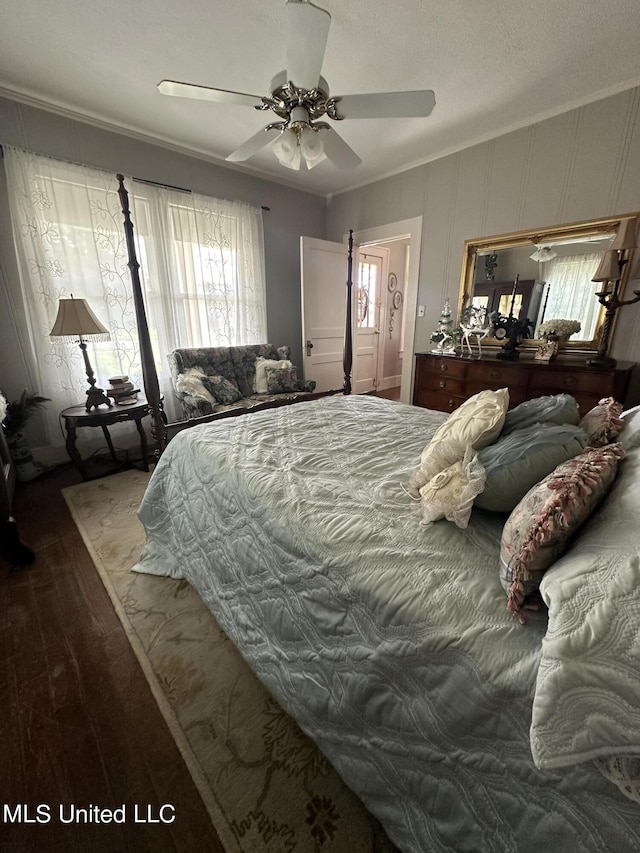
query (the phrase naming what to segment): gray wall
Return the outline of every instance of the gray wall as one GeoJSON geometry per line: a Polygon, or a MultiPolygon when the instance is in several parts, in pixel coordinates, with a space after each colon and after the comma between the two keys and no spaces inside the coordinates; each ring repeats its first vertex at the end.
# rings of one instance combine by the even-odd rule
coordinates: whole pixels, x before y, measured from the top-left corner
{"type": "MultiPolygon", "coordinates": [[[[415,351],[430,349],[429,336],[436,327],[442,304],[447,295],[457,305],[465,240],[502,233],[640,211],[640,88],[636,88],[371,184],[332,197],[327,214],[327,239],[339,240],[350,228],[357,231],[416,216],[423,216],[423,226],[418,303],[426,306],[425,318],[416,319],[415,351]]],[[[612,355],[621,360],[640,360],[640,304],[619,311],[612,355]]],[[[636,373],[630,402],[640,402],[640,368],[636,373]]]]}
{"type": "MultiPolygon", "coordinates": [[[[339,240],[351,228],[356,231],[422,215],[423,231],[418,302],[427,306],[424,319],[406,318],[416,324],[416,351],[427,349],[445,297],[457,302],[464,240],[506,232],[638,211],[640,207],[640,88],[636,88],[355,190],[334,196],[327,205],[323,199],[145,142],[0,98],[0,142],[134,176],[186,187],[203,193],[270,206],[264,217],[269,337],[273,343],[289,343],[294,349],[294,359],[300,363],[299,235],[339,240]]],[[[20,351],[6,312],[0,309],[0,383],[13,395],[30,383],[24,355],[20,351]]],[[[8,220],[4,178],[0,169],[0,305],[19,298],[16,267],[8,220]]],[[[613,353],[618,359],[640,360],[640,305],[624,308],[619,312],[613,353]]],[[[636,371],[635,384],[640,388],[640,371],[636,371]]]]}
{"type": "MultiPolygon", "coordinates": [[[[299,241],[301,235],[325,238],[326,203],[324,199],[163,147],[5,99],[0,98],[0,143],[128,175],[186,188],[212,196],[268,206],[271,210],[263,214],[267,289],[268,340],[276,345],[287,344],[292,347],[294,362],[300,365],[302,360],[300,296],[299,241]]],[[[29,374],[28,353],[21,353],[18,339],[5,307],[10,299],[19,310],[21,303],[18,275],[10,225],[4,171],[0,166],[0,385],[11,399],[25,387],[34,388],[34,377],[29,374]]]]}

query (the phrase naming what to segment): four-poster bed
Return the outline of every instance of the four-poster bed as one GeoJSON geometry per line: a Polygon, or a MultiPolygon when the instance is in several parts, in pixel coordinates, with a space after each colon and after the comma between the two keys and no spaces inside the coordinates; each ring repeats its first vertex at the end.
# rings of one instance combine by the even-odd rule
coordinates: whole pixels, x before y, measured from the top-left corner
{"type": "MultiPolygon", "coordinates": [[[[547,612],[533,612],[524,628],[507,609],[497,570],[505,514],[474,509],[466,529],[446,521],[423,527],[407,488],[426,443],[447,420],[447,414],[365,395],[350,395],[351,349],[348,299],[344,394],[330,394],[300,405],[281,406],[220,422],[217,417],[166,427],[145,322],[134,252],[130,255],[144,360],[147,397],[154,407],[153,426],[160,456],[139,511],[148,538],[135,571],[184,578],[192,584],[268,690],[312,738],[402,851],[574,851],[640,850],[640,807],[612,784],[618,754],[640,755],[640,698],[637,682],[640,559],[635,520],[640,493],[640,423],[630,421],[628,457],[605,505],[549,575],[547,612]]],[[[125,192],[119,177],[129,245],[134,245],[125,192]]],[[[351,288],[351,251],[347,288],[351,288]]]]}

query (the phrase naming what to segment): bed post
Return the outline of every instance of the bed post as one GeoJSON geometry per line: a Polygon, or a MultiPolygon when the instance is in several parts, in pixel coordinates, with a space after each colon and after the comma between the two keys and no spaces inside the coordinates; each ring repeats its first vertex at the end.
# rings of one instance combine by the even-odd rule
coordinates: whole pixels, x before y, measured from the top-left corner
{"type": "Polygon", "coordinates": [[[345,337],[343,359],[344,381],[343,391],[344,395],[350,395],[352,390],[351,378],[353,355],[352,324],[352,284],[353,248],[353,230],[349,230],[348,250],[347,287],[346,320],[345,337]]]}
{"type": "Polygon", "coordinates": [[[124,186],[124,175],[116,174],[119,185],[118,192],[124,217],[124,225],[128,254],[128,265],[131,275],[145,394],[150,409],[151,431],[156,446],[155,455],[157,461],[167,445],[166,421],[153,354],[139,273],[139,264],[137,259],[127,191],[124,186]]]}

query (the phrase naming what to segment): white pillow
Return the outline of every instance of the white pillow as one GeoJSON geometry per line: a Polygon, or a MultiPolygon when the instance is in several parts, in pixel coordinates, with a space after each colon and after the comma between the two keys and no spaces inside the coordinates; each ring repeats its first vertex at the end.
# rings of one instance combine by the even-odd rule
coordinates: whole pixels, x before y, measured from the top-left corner
{"type": "Polygon", "coordinates": [[[458,461],[436,475],[420,488],[422,521],[425,526],[443,518],[454,522],[459,528],[466,528],[468,523],[476,496],[483,490],[485,482],[485,470],[478,460],[477,454],[469,447],[463,460],[458,461]]]}
{"type": "Polygon", "coordinates": [[[640,446],[640,404],[622,412],[621,416],[623,428],[619,440],[625,450],[629,451],[640,446]]]}
{"type": "Polygon", "coordinates": [[[255,365],[255,393],[268,393],[267,384],[266,367],[280,368],[292,368],[294,364],[289,360],[280,360],[266,359],[262,357],[257,357],[255,365]]]}
{"type": "Polygon", "coordinates": [[[422,452],[420,469],[427,481],[456,462],[463,459],[468,448],[478,450],[488,445],[498,437],[503,426],[509,402],[509,392],[507,388],[496,390],[484,390],[469,398],[437,429],[429,443],[422,452]]]}
{"type": "Polygon", "coordinates": [[[195,368],[188,368],[176,378],[175,386],[177,391],[195,397],[202,398],[214,405],[219,403],[208,390],[204,386],[202,379],[205,375],[201,369],[195,368]]]}

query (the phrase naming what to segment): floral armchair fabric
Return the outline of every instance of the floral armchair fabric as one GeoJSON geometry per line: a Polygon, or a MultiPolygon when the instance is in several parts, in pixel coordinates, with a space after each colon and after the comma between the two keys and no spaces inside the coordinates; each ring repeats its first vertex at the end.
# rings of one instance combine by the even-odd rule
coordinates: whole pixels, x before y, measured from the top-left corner
{"type": "MultiPolygon", "coordinates": [[[[255,393],[256,373],[256,359],[260,357],[276,361],[290,358],[290,348],[285,346],[277,348],[269,343],[242,346],[178,349],[169,354],[168,359],[174,392],[181,405],[185,418],[197,417],[232,408],[248,408],[259,403],[284,397],[294,398],[312,393],[316,385],[315,381],[294,380],[294,385],[286,383],[287,390],[276,393],[255,393]],[[227,392],[226,400],[237,397],[231,402],[210,401],[207,396],[184,392],[180,377],[194,370],[200,371],[212,381],[207,386],[213,390],[223,384],[227,392]],[[238,392],[229,396],[229,383],[238,392]],[[220,377],[227,381],[221,383],[220,377]]],[[[279,386],[271,383],[272,390],[279,386]]]]}

